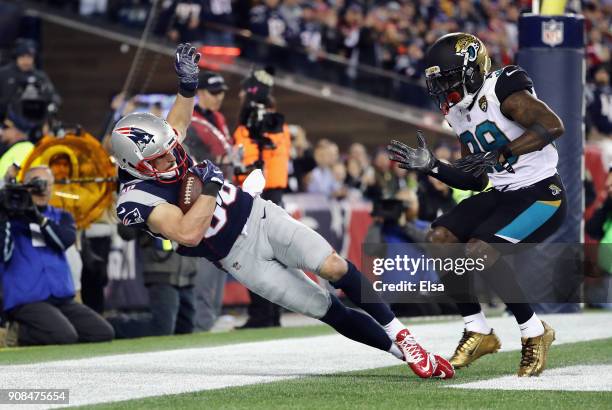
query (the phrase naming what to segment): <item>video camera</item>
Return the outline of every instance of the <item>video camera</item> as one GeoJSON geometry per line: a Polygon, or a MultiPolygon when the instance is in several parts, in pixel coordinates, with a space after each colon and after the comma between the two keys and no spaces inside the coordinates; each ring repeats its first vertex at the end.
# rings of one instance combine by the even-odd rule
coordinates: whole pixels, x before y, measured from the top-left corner
{"type": "Polygon", "coordinates": [[[250,138],[262,149],[275,149],[276,147],[272,140],[264,135],[266,133],[273,133],[282,132],[284,118],[282,114],[272,112],[268,112],[264,104],[253,101],[249,101],[249,115],[247,118],[246,126],[249,131],[250,138]]]}
{"type": "Polygon", "coordinates": [[[33,205],[31,194],[39,195],[44,193],[47,188],[47,181],[38,178],[34,178],[29,183],[25,184],[16,183],[15,181],[8,182],[0,191],[0,214],[5,215],[10,218],[24,215],[33,205]]]}
{"type": "Polygon", "coordinates": [[[56,113],[58,108],[53,102],[53,96],[47,86],[34,76],[32,75],[27,78],[25,83],[21,84],[19,89],[13,98],[9,108],[14,114],[18,118],[25,123],[25,128],[29,129],[30,136],[35,139],[41,136],[42,131],[42,127],[51,116],[56,113]]]}

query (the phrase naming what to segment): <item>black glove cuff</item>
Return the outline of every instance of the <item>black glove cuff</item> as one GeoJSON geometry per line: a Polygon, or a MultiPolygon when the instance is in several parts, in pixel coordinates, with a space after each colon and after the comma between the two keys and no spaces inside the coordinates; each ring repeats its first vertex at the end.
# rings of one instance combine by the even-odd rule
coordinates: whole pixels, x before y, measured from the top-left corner
{"type": "Polygon", "coordinates": [[[218,193],[221,188],[221,185],[215,182],[210,181],[204,184],[201,195],[206,195],[216,197],[218,193]]]}
{"type": "Polygon", "coordinates": [[[192,98],[195,96],[196,90],[197,88],[192,90],[190,89],[185,88],[182,84],[180,84],[178,93],[182,96],[186,98],[192,98]]]}

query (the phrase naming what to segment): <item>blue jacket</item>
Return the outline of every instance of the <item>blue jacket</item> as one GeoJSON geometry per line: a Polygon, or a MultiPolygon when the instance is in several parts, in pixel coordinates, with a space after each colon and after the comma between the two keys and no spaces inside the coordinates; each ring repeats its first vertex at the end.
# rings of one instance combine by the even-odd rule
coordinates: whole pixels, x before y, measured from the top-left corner
{"type": "Polygon", "coordinates": [[[29,222],[24,218],[12,219],[0,226],[0,244],[2,244],[2,254],[3,266],[2,273],[3,295],[3,305],[5,311],[24,304],[38,302],[46,300],[50,297],[67,298],[74,296],[75,290],[70,269],[64,251],[75,242],[76,230],[73,217],[68,213],[55,207],[48,206],[39,210],[49,220],[41,225],[29,222]]]}

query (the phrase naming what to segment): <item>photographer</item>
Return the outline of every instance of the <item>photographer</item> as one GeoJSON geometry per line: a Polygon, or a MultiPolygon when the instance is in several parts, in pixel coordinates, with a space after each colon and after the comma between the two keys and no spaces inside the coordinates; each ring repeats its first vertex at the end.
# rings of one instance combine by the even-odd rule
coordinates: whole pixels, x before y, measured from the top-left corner
{"type": "Polygon", "coordinates": [[[74,301],[75,289],[65,253],[66,249],[74,243],[76,236],[76,228],[72,216],[66,212],[48,205],[54,180],[50,170],[46,165],[29,169],[25,176],[25,185],[9,184],[0,192],[1,218],[0,243],[4,244],[2,256],[2,274],[4,311],[9,320],[18,323],[18,344],[24,345],[66,344],[80,342],[96,342],[113,340],[114,334],[112,327],[100,316],[87,307],[74,301]]]}
{"type": "MultiPolygon", "coordinates": [[[[256,70],[244,81],[242,90],[240,94],[242,105],[238,126],[234,133],[234,139],[237,146],[242,145],[244,150],[243,164],[245,172],[237,177],[239,183],[242,183],[246,174],[256,168],[262,169],[266,180],[266,184],[261,197],[280,205],[288,182],[288,167],[290,158],[291,140],[289,129],[282,114],[276,112],[275,102],[271,94],[273,83],[273,78],[269,70],[256,70]]],[[[249,307],[249,318],[243,328],[280,326],[280,308],[250,291],[251,303],[249,307]]]]}
{"type": "MultiPolygon", "coordinates": [[[[373,223],[368,230],[364,243],[368,244],[366,248],[366,254],[373,257],[394,259],[398,256],[406,256],[417,259],[425,252],[418,245],[426,242],[426,234],[429,227],[428,223],[417,218],[419,211],[419,201],[414,191],[409,189],[401,189],[393,199],[380,199],[375,201],[372,213],[373,223]]],[[[423,303],[402,303],[401,299],[397,300],[392,299],[398,295],[387,295],[387,302],[394,304],[394,311],[399,311],[405,316],[435,315],[447,310],[446,306],[430,303],[423,299],[423,303]]],[[[422,280],[434,282],[438,281],[437,273],[433,270],[422,269],[411,275],[403,271],[386,271],[383,278],[385,283],[398,283],[405,281],[417,283],[422,280]]]]}
{"type": "Polygon", "coordinates": [[[61,99],[50,80],[44,71],[35,68],[36,47],[31,40],[19,40],[16,45],[14,53],[15,61],[8,64],[0,69],[0,118],[3,118],[11,110],[28,120],[33,128],[41,128],[46,119],[48,113],[57,109],[61,103],[61,99]]]}

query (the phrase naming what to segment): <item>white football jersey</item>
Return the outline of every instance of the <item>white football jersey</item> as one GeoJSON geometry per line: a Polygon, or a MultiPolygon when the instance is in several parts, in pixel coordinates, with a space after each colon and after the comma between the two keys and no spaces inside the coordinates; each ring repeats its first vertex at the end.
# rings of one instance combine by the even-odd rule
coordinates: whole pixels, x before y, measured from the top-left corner
{"type": "MultiPolygon", "coordinates": [[[[515,140],[524,133],[525,129],[502,113],[500,107],[505,98],[514,92],[526,89],[535,94],[531,80],[525,72],[519,66],[508,66],[487,75],[482,88],[475,98],[471,108],[461,109],[456,106],[451,107],[445,118],[459,138],[461,142],[467,146],[472,153],[485,152],[500,148],[509,142],[515,140]]],[[[558,153],[556,149],[551,143],[541,150],[507,159],[516,173],[508,172],[498,165],[488,176],[491,183],[496,189],[505,190],[514,190],[531,185],[539,181],[557,174],[558,153]]]]}

